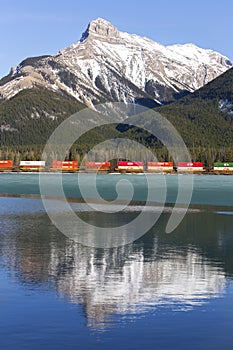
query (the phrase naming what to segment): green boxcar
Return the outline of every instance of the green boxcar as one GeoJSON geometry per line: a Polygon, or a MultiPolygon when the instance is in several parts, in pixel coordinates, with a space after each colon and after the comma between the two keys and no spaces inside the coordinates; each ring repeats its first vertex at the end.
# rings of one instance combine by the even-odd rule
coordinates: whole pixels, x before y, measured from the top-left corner
{"type": "Polygon", "coordinates": [[[214,167],[218,167],[222,168],[226,167],[233,168],[233,162],[215,162],[214,165],[214,167]]]}

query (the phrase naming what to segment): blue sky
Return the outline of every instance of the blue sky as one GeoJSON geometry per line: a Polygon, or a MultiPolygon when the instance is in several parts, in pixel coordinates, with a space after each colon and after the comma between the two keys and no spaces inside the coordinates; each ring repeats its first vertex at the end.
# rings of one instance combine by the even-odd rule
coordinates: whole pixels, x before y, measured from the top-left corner
{"type": "Polygon", "coordinates": [[[192,42],[201,47],[215,49],[233,60],[232,30],[233,14],[233,0],[222,0],[217,2],[212,0],[197,0],[193,1],[175,0],[144,0],[140,1],[122,0],[44,0],[0,0],[0,77],[7,74],[11,66],[16,65],[26,57],[47,54],[53,54],[65,47],[79,40],[88,23],[93,19],[100,17],[110,21],[120,30],[148,37],[165,45],[192,42]]]}

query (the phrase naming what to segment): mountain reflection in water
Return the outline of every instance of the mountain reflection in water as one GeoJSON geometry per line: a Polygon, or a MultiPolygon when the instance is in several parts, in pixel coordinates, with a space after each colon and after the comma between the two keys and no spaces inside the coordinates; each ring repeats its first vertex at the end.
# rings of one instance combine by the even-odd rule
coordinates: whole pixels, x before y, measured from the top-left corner
{"type": "MultiPolygon", "coordinates": [[[[174,233],[167,235],[163,231],[169,216],[168,212],[163,214],[154,228],[140,239],[133,243],[126,246],[104,250],[85,247],[68,239],[58,232],[50,222],[46,214],[38,210],[38,200],[23,199],[26,206],[36,206],[35,212],[11,213],[1,215],[0,264],[9,270],[10,277],[31,288],[36,287],[55,289],[61,299],[69,303],[83,305],[87,325],[96,329],[105,329],[112,321],[112,316],[116,314],[129,315],[139,314],[161,307],[167,307],[175,311],[182,310],[186,311],[202,305],[212,298],[223,295],[228,282],[232,278],[233,270],[233,256],[232,252],[233,234],[233,216],[217,214],[215,210],[208,207],[199,212],[192,211],[187,214],[184,220],[174,233]]],[[[116,213],[113,217],[113,222],[128,220],[133,213],[116,213]]],[[[91,213],[91,221],[105,219],[97,213],[91,213]]],[[[8,198],[13,204],[18,199],[8,198]]],[[[88,221],[88,213],[84,218],[88,221]]],[[[222,212],[221,208],[217,211],[222,212]]]]}

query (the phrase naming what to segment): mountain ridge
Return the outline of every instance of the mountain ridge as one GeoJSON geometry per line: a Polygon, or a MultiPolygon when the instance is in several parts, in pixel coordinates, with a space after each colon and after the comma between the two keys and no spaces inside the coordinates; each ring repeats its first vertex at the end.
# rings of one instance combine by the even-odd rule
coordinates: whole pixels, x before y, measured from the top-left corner
{"type": "Polygon", "coordinates": [[[135,34],[130,34],[120,31],[109,22],[100,18],[90,22],[80,40],[66,48],[62,49],[55,55],[44,56],[28,58],[12,69],[8,76],[0,80],[0,94],[4,99],[8,99],[23,90],[38,87],[46,88],[55,92],[60,91],[71,95],[77,100],[92,108],[96,104],[108,101],[117,102],[137,102],[137,100],[153,100],[155,104],[163,104],[176,99],[188,92],[192,92],[214,79],[232,66],[232,62],[226,57],[214,51],[199,48],[193,44],[175,45],[165,46],[147,38],[141,37],[135,34]]]}

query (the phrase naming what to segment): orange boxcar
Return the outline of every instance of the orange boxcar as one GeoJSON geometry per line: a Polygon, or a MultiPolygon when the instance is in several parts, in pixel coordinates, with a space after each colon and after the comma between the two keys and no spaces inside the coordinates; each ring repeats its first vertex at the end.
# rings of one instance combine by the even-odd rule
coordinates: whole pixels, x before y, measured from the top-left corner
{"type": "Polygon", "coordinates": [[[85,170],[88,171],[106,171],[110,170],[110,162],[106,161],[104,162],[85,162],[85,170]]]}
{"type": "Polygon", "coordinates": [[[0,160],[0,170],[8,170],[12,169],[13,165],[13,164],[12,160],[0,160]]]}
{"type": "Polygon", "coordinates": [[[60,161],[54,160],[52,163],[52,168],[53,170],[70,171],[77,171],[78,169],[78,161],[60,161]]]}

